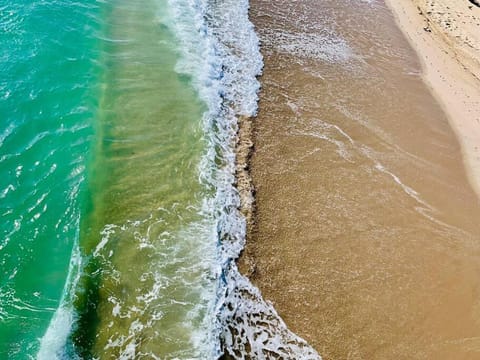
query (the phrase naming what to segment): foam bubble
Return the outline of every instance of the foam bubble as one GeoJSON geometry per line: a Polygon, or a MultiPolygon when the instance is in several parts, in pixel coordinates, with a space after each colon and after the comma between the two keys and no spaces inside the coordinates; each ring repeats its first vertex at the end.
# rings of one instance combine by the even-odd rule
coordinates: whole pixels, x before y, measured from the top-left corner
{"type": "Polygon", "coordinates": [[[216,189],[215,199],[206,202],[207,210],[211,211],[216,221],[216,240],[218,244],[218,254],[217,258],[219,269],[215,307],[210,315],[215,324],[215,339],[221,340],[215,344],[216,358],[224,353],[240,359],[268,357],[314,359],[321,357],[303,340],[290,331],[271,305],[263,300],[258,289],[253,286],[246,277],[241,275],[236,265],[236,260],[245,245],[246,221],[239,211],[240,200],[235,185],[235,141],[238,128],[237,121],[239,116],[251,117],[257,113],[257,95],[260,85],[256,77],[261,74],[263,64],[259,49],[259,41],[248,18],[248,0],[228,0],[220,2],[203,0],[191,1],[171,1],[170,5],[173,10],[172,24],[183,45],[182,58],[177,67],[177,71],[192,76],[194,84],[203,100],[207,103],[209,111],[204,115],[204,129],[209,142],[209,150],[205,155],[201,167],[202,179],[216,189]],[[195,20],[185,25],[186,16],[195,20]]]}
{"type": "MultiPolygon", "coordinates": [[[[109,298],[113,318],[129,318],[130,326],[124,335],[113,330],[106,347],[118,349],[120,359],[132,359],[139,354],[138,335],[162,319],[162,308],[157,303],[164,287],[176,280],[197,297],[198,304],[178,304],[191,307],[182,322],[183,329],[187,329],[199,358],[217,358],[225,352],[239,359],[272,357],[287,358],[319,359],[318,354],[303,340],[290,331],[271,305],[263,300],[259,291],[237,270],[236,261],[245,245],[246,221],[239,211],[240,200],[235,185],[235,143],[239,116],[253,117],[257,111],[257,95],[260,85],[256,78],[261,72],[263,64],[259,49],[259,42],[248,16],[248,0],[226,0],[221,2],[210,0],[169,0],[169,16],[158,20],[178,36],[180,57],[175,69],[178,73],[189,76],[200,97],[208,107],[203,117],[204,134],[208,144],[199,168],[200,179],[214,194],[203,199],[201,211],[205,221],[193,224],[179,233],[164,231],[156,241],[163,246],[151,246],[149,231],[157,220],[153,218],[105,227],[100,241],[92,256],[104,262],[105,272],[114,280],[123,276],[110,262],[112,234],[126,232],[133,235],[139,251],[151,251],[159,261],[150,273],[141,273],[138,279],[143,285],[141,292],[134,291],[126,295],[127,299],[109,298]],[[175,275],[178,279],[166,278],[161,272],[161,267],[174,263],[180,249],[172,239],[177,236],[192,245],[185,257],[185,266],[175,275]],[[191,284],[185,275],[196,271],[215,278],[191,284]],[[216,260],[207,255],[216,243],[216,260]],[[203,318],[201,325],[193,326],[193,319],[203,318]],[[168,254],[164,248],[165,244],[172,244],[168,254]],[[216,289],[202,288],[215,283],[216,289]],[[203,257],[203,262],[192,261],[203,257]],[[204,243],[200,238],[209,240],[204,243]]],[[[61,359],[64,354],[67,338],[75,321],[69,296],[76,286],[80,263],[72,263],[70,273],[74,278],[67,281],[65,296],[41,342],[38,358],[61,359]]],[[[158,209],[158,219],[162,218],[163,211],[176,212],[172,209],[158,209]]],[[[192,354],[177,353],[176,357],[189,358],[192,354]]]]}
{"type": "Polygon", "coordinates": [[[78,232],[77,230],[76,241],[73,248],[70,263],[68,275],[63,294],[59,307],[57,308],[44,336],[40,340],[40,346],[37,355],[37,360],[62,360],[66,359],[73,360],[79,360],[76,355],[68,353],[66,345],[70,334],[75,322],[75,315],[72,303],[72,298],[73,290],[77,287],[80,277],[82,263],[78,241],[78,232]]]}
{"type": "Polygon", "coordinates": [[[66,358],[67,356],[64,352],[64,348],[71,330],[74,319],[73,310],[62,306],[63,307],[58,308],[41,342],[40,349],[37,355],[37,360],[60,360],[66,358]]]}

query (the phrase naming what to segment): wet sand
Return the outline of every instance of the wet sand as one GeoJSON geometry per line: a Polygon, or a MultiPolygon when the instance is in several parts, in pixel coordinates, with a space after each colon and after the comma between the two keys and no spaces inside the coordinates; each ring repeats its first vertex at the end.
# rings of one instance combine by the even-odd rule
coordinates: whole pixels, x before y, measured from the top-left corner
{"type": "Polygon", "coordinates": [[[460,141],[467,170],[471,183],[480,197],[480,158],[479,154],[480,134],[480,6],[475,6],[471,1],[447,0],[414,0],[394,1],[388,0],[387,2],[394,12],[399,24],[419,56],[422,63],[424,79],[443,106],[452,126],[460,141]]]}
{"type": "Polygon", "coordinates": [[[398,28],[389,9],[380,1],[306,0],[300,2],[251,0],[251,16],[261,40],[265,64],[258,117],[253,120],[254,151],[249,166],[256,192],[256,212],[249,228],[247,246],[240,265],[276,309],[293,331],[310,342],[325,359],[478,359],[480,353],[480,207],[463,166],[461,148],[444,112],[423,81],[420,60],[398,28]]]}

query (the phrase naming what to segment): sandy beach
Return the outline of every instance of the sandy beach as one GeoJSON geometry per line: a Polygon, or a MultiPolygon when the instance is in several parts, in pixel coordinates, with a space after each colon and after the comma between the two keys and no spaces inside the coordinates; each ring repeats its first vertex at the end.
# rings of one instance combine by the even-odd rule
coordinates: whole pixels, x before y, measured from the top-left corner
{"type": "Polygon", "coordinates": [[[421,0],[399,1],[386,0],[388,4],[393,11],[400,26],[407,36],[422,62],[425,80],[442,104],[451,124],[461,143],[466,164],[472,184],[480,195],[480,158],[479,154],[480,134],[480,7],[469,1],[447,0],[421,0]]]}
{"type": "MultiPolygon", "coordinates": [[[[427,1],[419,11],[413,2],[390,3],[396,15],[381,1],[361,1],[354,8],[349,0],[305,0],[300,2],[252,0],[250,14],[261,40],[265,64],[258,116],[252,120],[244,119],[241,131],[242,156],[237,169],[241,176],[239,182],[244,201],[244,213],[249,215],[251,199],[248,169],[255,189],[254,213],[249,223],[247,245],[239,266],[260,289],[266,299],[272,302],[291,330],[307,340],[326,359],[477,359],[480,355],[480,208],[475,191],[478,170],[475,143],[478,132],[479,101],[474,49],[467,51],[453,41],[440,25],[445,21],[433,9],[447,2],[427,1]],[[254,145],[252,153],[248,152],[250,136],[254,145]],[[409,34],[407,39],[394,20],[409,34]],[[421,13],[431,16],[428,24],[421,13]]],[[[480,9],[465,0],[466,10],[479,13],[480,9]]],[[[457,25],[472,42],[475,37],[467,34],[462,19],[457,25]]]]}

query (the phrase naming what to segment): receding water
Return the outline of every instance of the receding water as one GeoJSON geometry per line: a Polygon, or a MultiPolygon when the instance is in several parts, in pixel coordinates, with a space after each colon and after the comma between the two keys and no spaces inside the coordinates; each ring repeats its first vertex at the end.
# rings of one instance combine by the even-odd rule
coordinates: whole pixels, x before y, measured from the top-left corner
{"type": "Polygon", "coordinates": [[[247,244],[256,266],[253,278],[267,299],[272,300],[289,326],[310,341],[325,359],[472,359],[478,357],[480,245],[480,204],[468,182],[458,142],[441,108],[423,81],[420,61],[397,26],[384,1],[323,0],[280,1],[252,0],[251,15],[262,42],[265,63],[259,115],[256,121],[256,150],[251,163],[253,180],[257,188],[257,218],[255,231],[247,244]]]}

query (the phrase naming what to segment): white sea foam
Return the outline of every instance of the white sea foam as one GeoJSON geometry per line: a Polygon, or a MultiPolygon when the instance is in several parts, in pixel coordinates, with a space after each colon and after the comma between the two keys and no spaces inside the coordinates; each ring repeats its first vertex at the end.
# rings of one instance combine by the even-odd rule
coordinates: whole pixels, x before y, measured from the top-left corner
{"type": "MultiPolygon", "coordinates": [[[[192,224],[178,233],[163,231],[152,240],[149,230],[162,220],[164,212],[171,216],[175,209],[160,209],[148,219],[117,225],[106,225],[101,240],[92,255],[106,266],[104,270],[115,281],[122,276],[119,270],[109,266],[113,236],[128,232],[138,246],[138,251],[155,253],[154,258],[158,258],[158,266],[139,276],[142,287],[128,294],[129,303],[112,295],[108,298],[113,318],[129,319],[130,325],[126,334],[113,332],[105,348],[117,349],[120,359],[133,359],[139,355],[139,334],[155,325],[164,315],[158,302],[167,286],[176,281],[197,297],[198,304],[181,303],[178,299],[170,299],[180,306],[191,307],[182,322],[182,328],[190,332],[195,354],[184,352],[172,355],[176,358],[214,359],[225,353],[239,359],[286,358],[319,359],[318,353],[303,340],[290,331],[271,305],[263,300],[259,291],[238,270],[236,260],[245,246],[246,223],[239,210],[240,201],[235,185],[235,142],[238,116],[255,116],[257,109],[257,95],[260,85],[256,78],[261,72],[263,64],[259,49],[259,41],[248,18],[248,0],[168,0],[170,14],[159,21],[170,28],[178,38],[180,57],[176,67],[177,73],[189,76],[200,97],[207,105],[208,109],[203,117],[204,132],[208,145],[200,164],[200,180],[214,192],[212,197],[204,199],[202,209],[205,221],[192,224]],[[216,279],[216,289],[201,288],[212,283],[212,279],[205,279],[199,283],[190,283],[186,275],[194,272],[213,275],[216,279]],[[183,257],[184,263],[172,279],[162,274],[162,269],[183,257]],[[216,259],[210,259],[211,246],[216,246],[216,259]],[[181,239],[186,248],[175,245],[175,238],[181,239]],[[203,320],[200,326],[194,324],[203,315],[203,320]]],[[[51,322],[49,329],[42,339],[38,359],[62,359],[65,355],[66,342],[75,320],[68,294],[73,294],[81,264],[74,253],[70,273],[64,297],[51,322]]],[[[156,359],[154,353],[143,354],[156,359]]]]}
{"type": "Polygon", "coordinates": [[[293,33],[285,32],[276,32],[274,36],[279,51],[299,57],[316,59],[334,63],[341,62],[346,62],[350,60],[354,57],[354,53],[346,41],[342,38],[334,34],[293,33]]]}
{"type": "Polygon", "coordinates": [[[204,129],[209,142],[209,148],[203,159],[201,167],[202,179],[216,190],[215,198],[207,202],[207,211],[211,211],[216,221],[216,239],[218,246],[219,277],[215,305],[211,312],[211,317],[215,326],[213,339],[221,340],[213,344],[216,358],[225,352],[237,359],[258,358],[284,358],[319,359],[319,355],[302,339],[290,332],[271,304],[264,301],[259,292],[238,270],[236,261],[245,244],[246,223],[239,211],[240,200],[235,185],[235,143],[238,116],[255,116],[257,109],[257,95],[260,85],[256,78],[261,72],[263,64],[259,49],[259,42],[248,16],[248,0],[228,0],[220,2],[203,0],[171,0],[172,18],[171,26],[181,41],[181,60],[177,66],[177,71],[191,76],[199,94],[208,106],[209,111],[204,115],[204,129]]]}
{"type": "Polygon", "coordinates": [[[50,324],[46,333],[42,339],[40,349],[37,355],[37,360],[59,360],[65,358],[63,351],[65,345],[73,323],[73,309],[61,306],[56,312],[50,324]]]}
{"type": "MultiPolygon", "coordinates": [[[[44,336],[40,340],[40,345],[36,360],[77,360],[75,355],[66,353],[66,347],[67,341],[75,321],[75,315],[71,297],[75,288],[76,288],[80,278],[82,264],[78,240],[79,235],[77,230],[76,239],[72,252],[67,280],[59,306],[56,310],[44,336]]],[[[76,226],[78,230],[79,227],[79,220],[76,226]]]]}

